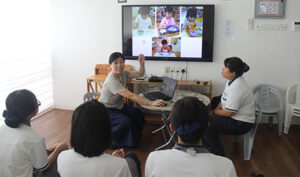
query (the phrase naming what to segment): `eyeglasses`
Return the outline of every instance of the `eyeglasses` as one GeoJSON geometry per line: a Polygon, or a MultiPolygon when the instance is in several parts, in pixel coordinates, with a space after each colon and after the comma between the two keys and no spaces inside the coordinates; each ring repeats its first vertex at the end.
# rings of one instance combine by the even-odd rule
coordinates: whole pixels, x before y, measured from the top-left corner
{"type": "Polygon", "coordinates": [[[41,106],[41,103],[38,99],[37,102],[37,107],[41,106]]]}

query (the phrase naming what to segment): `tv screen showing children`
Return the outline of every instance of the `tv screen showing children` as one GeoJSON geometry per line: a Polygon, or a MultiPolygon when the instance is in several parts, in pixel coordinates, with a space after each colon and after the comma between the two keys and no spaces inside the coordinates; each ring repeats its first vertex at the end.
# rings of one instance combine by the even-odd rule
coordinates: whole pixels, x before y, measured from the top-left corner
{"type": "Polygon", "coordinates": [[[211,62],[213,58],[213,45],[214,23],[214,5],[135,5],[137,6],[130,5],[128,6],[122,6],[122,19],[123,53],[127,59],[137,59],[138,55],[142,53],[150,60],[161,60],[184,61],[206,61],[211,62]]]}

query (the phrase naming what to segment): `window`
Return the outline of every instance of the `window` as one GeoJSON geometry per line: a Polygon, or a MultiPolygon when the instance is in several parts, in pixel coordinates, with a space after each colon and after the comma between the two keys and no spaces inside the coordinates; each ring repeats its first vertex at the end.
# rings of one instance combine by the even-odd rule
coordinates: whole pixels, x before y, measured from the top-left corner
{"type": "Polygon", "coordinates": [[[8,1],[0,1],[0,22],[1,26],[0,31],[0,105],[1,116],[5,106],[5,100],[8,94],[13,91],[19,89],[27,89],[33,92],[41,102],[40,113],[52,107],[53,105],[53,97],[51,65],[51,50],[50,5],[50,0],[10,0],[8,1]]]}

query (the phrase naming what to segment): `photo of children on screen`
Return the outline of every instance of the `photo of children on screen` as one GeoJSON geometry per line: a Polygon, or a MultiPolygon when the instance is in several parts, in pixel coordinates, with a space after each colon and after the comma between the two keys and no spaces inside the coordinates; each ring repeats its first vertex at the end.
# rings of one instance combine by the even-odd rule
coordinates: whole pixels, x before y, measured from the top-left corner
{"type": "Polygon", "coordinates": [[[139,7],[133,8],[133,13],[132,11],[133,17],[133,36],[152,36],[154,33],[154,28],[153,24],[155,20],[155,9],[154,7],[146,6],[143,6],[139,7]]]}
{"type": "Polygon", "coordinates": [[[164,39],[161,41],[162,47],[161,45],[160,52],[163,53],[170,53],[172,51],[171,47],[173,46],[169,45],[168,44],[168,43],[166,39],[164,39]]]}
{"type": "Polygon", "coordinates": [[[189,7],[187,8],[182,8],[182,17],[181,32],[182,33],[181,36],[186,37],[184,36],[191,37],[202,37],[203,28],[202,30],[203,22],[203,7],[189,7]]]}
{"type": "Polygon", "coordinates": [[[179,57],[180,55],[180,38],[178,37],[171,38],[159,37],[153,37],[152,45],[153,43],[152,50],[152,54],[153,56],[164,57],[179,57]]]}
{"type": "Polygon", "coordinates": [[[161,6],[156,8],[156,15],[157,19],[156,20],[157,22],[158,36],[168,37],[173,36],[179,35],[179,22],[180,18],[179,11],[179,7],[177,6],[161,6]]]}

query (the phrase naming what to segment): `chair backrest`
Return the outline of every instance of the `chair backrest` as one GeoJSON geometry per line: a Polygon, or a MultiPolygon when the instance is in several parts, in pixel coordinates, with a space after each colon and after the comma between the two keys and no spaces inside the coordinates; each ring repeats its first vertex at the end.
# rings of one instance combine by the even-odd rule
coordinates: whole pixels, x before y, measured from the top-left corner
{"type": "MultiPolygon", "coordinates": [[[[107,75],[110,71],[111,69],[109,64],[97,64],[95,67],[95,75],[100,74],[105,74],[107,75]]],[[[125,70],[132,71],[132,65],[125,65],[125,70]]]]}
{"type": "Polygon", "coordinates": [[[97,96],[98,99],[97,100],[100,98],[101,94],[97,92],[87,92],[89,93],[85,93],[84,97],[83,95],[83,100],[84,102],[89,101],[93,100],[91,99],[96,99],[97,96]]]}
{"type": "Polygon", "coordinates": [[[255,103],[256,109],[258,112],[256,113],[254,126],[252,128],[250,133],[253,135],[255,135],[255,134],[257,130],[262,117],[262,110],[261,106],[257,103],[255,103]]]}
{"type": "Polygon", "coordinates": [[[300,82],[297,83],[296,97],[296,105],[300,106],[300,82]]]}
{"type": "Polygon", "coordinates": [[[286,103],[289,104],[294,104],[298,106],[300,106],[300,82],[296,82],[292,84],[287,88],[286,99],[286,103]]]}
{"type": "Polygon", "coordinates": [[[256,86],[253,91],[254,93],[259,95],[256,95],[256,103],[260,105],[262,107],[270,105],[272,100],[271,97],[273,95],[274,95],[278,105],[281,110],[282,108],[282,100],[281,95],[278,90],[274,87],[270,85],[266,84],[263,84],[256,86]]]}

